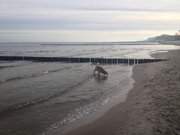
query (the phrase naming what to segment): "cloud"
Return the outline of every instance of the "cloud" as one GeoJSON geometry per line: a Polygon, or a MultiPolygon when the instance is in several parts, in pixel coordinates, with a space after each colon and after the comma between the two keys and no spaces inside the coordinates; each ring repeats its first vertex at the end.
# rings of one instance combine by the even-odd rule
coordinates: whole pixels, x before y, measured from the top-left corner
{"type": "Polygon", "coordinates": [[[0,41],[3,42],[49,42],[91,42],[89,41],[98,42],[103,42],[110,41],[108,42],[115,41],[129,41],[142,40],[147,38],[148,37],[154,36],[158,34],[167,33],[173,33],[173,31],[169,31],[147,30],[149,31],[144,30],[134,31],[130,30],[130,31],[125,30],[119,31],[93,31],[69,30],[62,31],[50,30],[31,30],[25,31],[27,30],[17,31],[11,31],[13,30],[7,31],[8,30],[4,31],[0,31],[0,41]]]}
{"type": "MultiPolygon", "coordinates": [[[[13,0],[0,0],[0,30],[7,31],[12,30],[17,31],[46,30],[71,31],[87,31],[91,33],[90,31],[99,31],[103,32],[114,31],[141,31],[162,30],[160,31],[169,30],[174,30],[179,29],[180,19],[180,0],[65,0],[13,0]]],[[[61,34],[62,37],[66,37],[61,34]]]]}
{"type": "Polygon", "coordinates": [[[171,27],[176,27],[179,22],[180,10],[179,11],[180,4],[180,0],[135,0],[74,0],[70,0],[66,1],[62,0],[15,0],[0,0],[0,29],[34,29],[32,28],[47,29],[53,28],[62,29],[118,29],[136,29],[141,29],[149,27],[159,28],[173,26],[171,27]],[[160,26],[159,24],[163,22],[160,26]]]}
{"type": "Polygon", "coordinates": [[[22,9],[26,10],[35,9],[42,9],[40,8],[49,9],[68,9],[73,10],[71,9],[96,10],[142,10],[152,10],[175,11],[179,10],[180,5],[180,1],[178,0],[66,0],[68,1],[62,0],[16,0],[0,0],[1,6],[0,4],[0,9],[7,10],[13,10],[22,9]]]}
{"type": "Polygon", "coordinates": [[[66,30],[64,29],[71,30],[125,30],[125,29],[129,30],[158,29],[177,29],[180,22],[180,17],[179,13],[173,12],[152,12],[148,11],[144,12],[132,11],[94,11],[60,10],[56,10],[55,12],[53,11],[36,12],[34,11],[27,15],[29,13],[20,13],[22,14],[18,16],[14,15],[16,14],[15,12],[13,17],[5,16],[1,17],[0,20],[0,29],[20,29],[18,30],[25,29],[53,29],[66,30]]]}

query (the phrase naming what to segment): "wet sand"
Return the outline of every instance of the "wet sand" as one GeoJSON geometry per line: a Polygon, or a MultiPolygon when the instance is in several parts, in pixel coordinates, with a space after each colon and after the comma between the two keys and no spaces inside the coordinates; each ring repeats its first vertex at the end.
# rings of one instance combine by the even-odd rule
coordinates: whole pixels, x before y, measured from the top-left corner
{"type": "Polygon", "coordinates": [[[136,65],[133,70],[133,77],[135,81],[134,87],[129,94],[126,101],[114,107],[103,116],[95,121],[86,125],[84,125],[76,129],[70,131],[65,135],[179,135],[180,133],[180,51],[179,50],[175,51],[171,51],[167,53],[163,53],[154,55],[155,57],[160,58],[168,58],[168,61],[155,63],[144,64],[140,65],[136,65]]]}

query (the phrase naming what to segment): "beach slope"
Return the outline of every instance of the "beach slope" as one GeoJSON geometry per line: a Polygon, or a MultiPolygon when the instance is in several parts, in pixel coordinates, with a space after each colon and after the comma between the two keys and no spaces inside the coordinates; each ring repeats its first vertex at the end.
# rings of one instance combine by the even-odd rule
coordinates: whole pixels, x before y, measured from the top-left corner
{"type": "Polygon", "coordinates": [[[160,58],[167,58],[168,61],[153,63],[138,65],[135,66],[133,72],[133,77],[135,81],[134,87],[129,94],[126,101],[114,107],[103,116],[95,121],[86,125],[84,125],[78,128],[66,133],[66,135],[179,135],[180,133],[180,60],[180,51],[176,50],[177,51],[171,51],[167,53],[156,54],[155,57],[160,58]]]}

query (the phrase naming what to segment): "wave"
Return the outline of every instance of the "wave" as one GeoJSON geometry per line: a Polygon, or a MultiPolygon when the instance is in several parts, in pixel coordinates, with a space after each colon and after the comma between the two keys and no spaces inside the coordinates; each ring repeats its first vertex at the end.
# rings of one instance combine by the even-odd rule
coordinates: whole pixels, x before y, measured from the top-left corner
{"type": "Polygon", "coordinates": [[[63,67],[63,68],[52,70],[47,70],[40,73],[33,73],[35,74],[21,76],[9,78],[5,80],[0,81],[0,84],[6,83],[19,80],[27,79],[34,78],[46,75],[52,73],[59,72],[65,70],[71,69],[73,67],[63,67]]]}
{"type": "Polygon", "coordinates": [[[8,68],[12,68],[19,67],[27,66],[31,64],[33,63],[31,62],[12,62],[6,61],[8,62],[4,61],[2,62],[1,60],[0,65],[0,70],[8,68]]]}
{"type": "Polygon", "coordinates": [[[18,67],[16,66],[0,66],[0,71],[2,69],[9,68],[18,67]]]}
{"type": "Polygon", "coordinates": [[[39,104],[46,102],[50,100],[58,97],[63,95],[64,94],[65,94],[74,89],[84,84],[89,81],[93,78],[93,75],[90,75],[88,76],[82,81],[79,82],[74,85],[71,86],[66,89],[63,90],[63,91],[52,94],[45,97],[41,97],[30,101],[25,101],[27,102],[20,103],[10,106],[7,108],[1,111],[0,112],[0,118],[4,118],[10,114],[16,111],[23,109],[39,104]]]}

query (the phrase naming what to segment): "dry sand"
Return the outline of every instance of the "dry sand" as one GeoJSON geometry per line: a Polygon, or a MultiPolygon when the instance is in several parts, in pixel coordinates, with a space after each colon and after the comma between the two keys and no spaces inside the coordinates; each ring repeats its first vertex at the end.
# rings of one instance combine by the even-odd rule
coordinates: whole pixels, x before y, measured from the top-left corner
{"type": "Polygon", "coordinates": [[[180,135],[180,51],[171,51],[167,53],[156,54],[155,57],[162,58],[168,58],[168,61],[155,63],[144,64],[135,66],[134,71],[133,78],[135,79],[135,83],[134,87],[129,94],[126,101],[114,107],[102,117],[97,120],[93,122],[70,131],[65,135],[180,135]]]}

